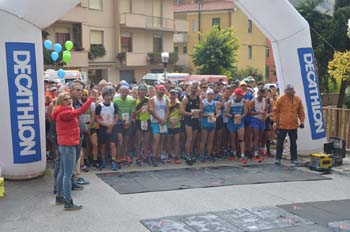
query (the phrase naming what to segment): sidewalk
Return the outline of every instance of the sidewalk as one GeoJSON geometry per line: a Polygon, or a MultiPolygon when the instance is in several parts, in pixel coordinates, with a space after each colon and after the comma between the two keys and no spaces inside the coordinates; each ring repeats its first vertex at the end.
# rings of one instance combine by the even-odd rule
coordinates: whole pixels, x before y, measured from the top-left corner
{"type": "MultiPolygon", "coordinates": [[[[204,188],[132,194],[120,194],[96,176],[94,171],[81,174],[91,182],[85,186],[85,190],[73,192],[73,198],[75,202],[84,206],[82,210],[75,212],[65,212],[62,206],[55,206],[55,197],[52,193],[52,176],[46,175],[40,178],[28,181],[6,181],[6,196],[0,200],[0,231],[37,232],[109,232],[113,231],[122,232],[144,232],[148,231],[139,221],[143,219],[156,218],[178,215],[199,213],[209,211],[215,211],[264,206],[275,206],[281,204],[292,204],[304,202],[324,201],[349,199],[350,182],[349,177],[337,174],[327,175],[332,180],[269,183],[263,184],[227,186],[211,188],[204,188]]],[[[238,165],[238,162],[220,161],[215,163],[197,164],[193,167],[209,165],[238,165]]],[[[141,167],[131,166],[120,171],[137,171],[155,169],[150,167],[141,167]]],[[[166,165],[156,168],[161,169],[189,167],[183,163],[182,165],[166,165]]],[[[283,165],[289,165],[289,161],[283,161],[283,165]]],[[[273,162],[273,159],[267,159],[266,162],[273,162]]]]}

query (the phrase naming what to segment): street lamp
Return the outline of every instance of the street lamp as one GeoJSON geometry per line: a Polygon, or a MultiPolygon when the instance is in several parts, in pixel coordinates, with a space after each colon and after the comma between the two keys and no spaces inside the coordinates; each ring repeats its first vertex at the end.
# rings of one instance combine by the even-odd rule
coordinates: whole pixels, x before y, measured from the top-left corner
{"type": "Polygon", "coordinates": [[[164,79],[167,80],[166,74],[167,72],[167,66],[169,58],[169,53],[167,52],[162,52],[161,55],[161,57],[164,69],[164,79]]]}

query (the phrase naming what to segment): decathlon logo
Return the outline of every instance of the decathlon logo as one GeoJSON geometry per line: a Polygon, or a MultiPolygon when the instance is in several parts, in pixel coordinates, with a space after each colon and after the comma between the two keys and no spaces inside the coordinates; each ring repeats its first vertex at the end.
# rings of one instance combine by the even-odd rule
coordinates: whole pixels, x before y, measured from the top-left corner
{"type": "Polygon", "coordinates": [[[37,83],[37,75],[35,55],[35,43],[22,43],[8,42],[5,43],[8,81],[9,97],[11,121],[12,133],[12,142],[14,159],[14,163],[29,163],[39,161],[41,160],[40,129],[39,124],[38,96],[37,83]]]}
{"type": "Polygon", "coordinates": [[[298,53],[301,71],[302,78],[304,87],[305,98],[307,106],[310,125],[312,137],[312,139],[316,139],[325,138],[326,134],[323,117],[322,104],[320,93],[318,86],[318,79],[316,71],[313,52],[312,48],[299,48],[298,53]]]}

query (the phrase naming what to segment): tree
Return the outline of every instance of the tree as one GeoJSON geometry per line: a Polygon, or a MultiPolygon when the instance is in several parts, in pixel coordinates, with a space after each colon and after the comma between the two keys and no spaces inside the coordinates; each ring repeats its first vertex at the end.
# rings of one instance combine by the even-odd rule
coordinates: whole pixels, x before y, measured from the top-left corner
{"type": "Polygon", "coordinates": [[[330,61],[328,65],[328,71],[330,75],[340,82],[340,88],[338,101],[337,108],[342,108],[344,103],[345,91],[346,88],[350,80],[350,51],[345,51],[347,52],[336,52],[335,51],[333,60],[330,61]]]}
{"type": "Polygon", "coordinates": [[[243,80],[245,78],[250,76],[254,77],[256,82],[262,81],[264,79],[264,75],[262,71],[257,68],[250,66],[248,66],[243,69],[238,70],[237,74],[235,75],[239,80],[243,80]]]}
{"type": "Polygon", "coordinates": [[[330,82],[327,69],[328,63],[331,59],[333,54],[333,47],[335,46],[327,41],[331,41],[332,31],[333,26],[332,16],[326,13],[323,13],[317,10],[317,6],[324,2],[324,0],[309,0],[300,3],[297,7],[297,9],[302,16],[309,22],[313,48],[317,62],[316,63],[319,79],[319,86],[322,92],[329,92],[329,82],[330,82]]]}
{"type": "Polygon", "coordinates": [[[337,0],[335,3],[333,21],[333,25],[332,42],[337,50],[340,51],[350,50],[350,41],[348,37],[347,36],[347,26],[348,20],[350,16],[350,8],[349,1],[347,0],[337,0]]]}
{"type": "Polygon", "coordinates": [[[196,68],[196,72],[200,74],[226,75],[230,78],[236,69],[235,64],[237,60],[237,51],[239,47],[238,39],[235,34],[233,30],[230,28],[224,30],[220,30],[217,26],[214,26],[212,30],[208,33],[204,35],[196,46],[195,44],[192,59],[193,63],[196,68]]]}

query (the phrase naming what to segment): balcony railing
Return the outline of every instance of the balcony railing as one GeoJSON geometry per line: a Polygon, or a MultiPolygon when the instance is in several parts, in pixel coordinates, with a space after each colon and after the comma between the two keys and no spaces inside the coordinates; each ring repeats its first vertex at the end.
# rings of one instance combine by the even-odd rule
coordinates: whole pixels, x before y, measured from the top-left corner
{"type": "Polygon", "coordinates": [[[125,25],[126,27],[139,28],[149,29],[164,30],[171,30],[171,31],[175,30],[175,23],[173,19],[166,18],[160,17],[148,16],[139,14],[123,13],[122,13],[120,17],[120,23],[121,25],[125,25]]]}
{"type": "Polygon", "coordinates": [[[71,51],[71,60],[69,64],[69,66],[74,67],[88,67],[89,62],[88,59],[88,51],[71,51]]]}
{"type": "Polygon", "coordinates": [[[117,56],[120,65],[131,66],[146,66],[147,64],[147,54],[145,53],[141,53],[125,52],[127,53],[122,52],[120,54],[119,52],[117,56]]]}

